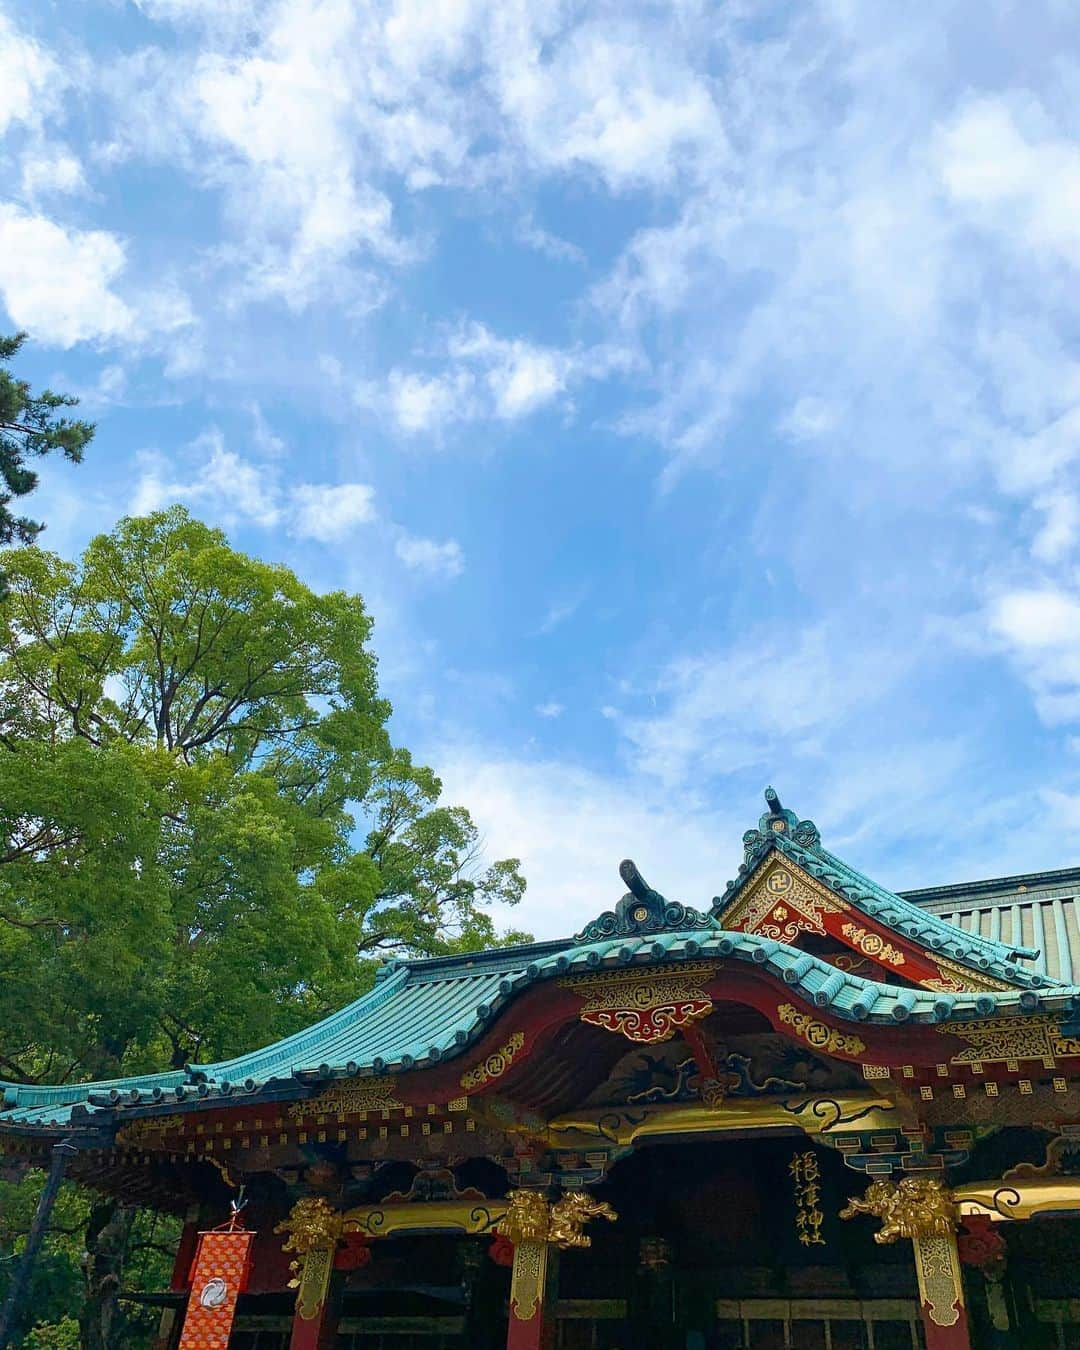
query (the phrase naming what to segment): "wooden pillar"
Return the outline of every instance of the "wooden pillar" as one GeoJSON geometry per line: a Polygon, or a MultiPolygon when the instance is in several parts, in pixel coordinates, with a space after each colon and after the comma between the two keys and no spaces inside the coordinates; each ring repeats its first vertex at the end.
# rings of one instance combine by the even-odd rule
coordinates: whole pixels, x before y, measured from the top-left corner
{"type": "Polygon", "coordinates": [[[304,1256],[296,1300],[289,1350],[330,1350],[336,1338],[339,1304],[334,1285],[335,1246],[322,1246],[309,1249],[304,1256]]]}
{"type": "Polygon", "coordinates": [[[914,1236],[913,1244],[920,1299],[920,1304],[927,1350],[971,1350],[971,1345],[958,1250],[955,1231],[946,1235],[914,1236]]]}
{"type": "Polygon", "coordinates": [[[618,1217],[611,1206],[579,1191],[566,1193],[553,1204],[539,1191],[518,1190],[509,1193],[507,1210],[497,1232],[514,1244],[514,1250],[507,1341],[507,1350],[552,1350],[555,1334],[554,1305],[557,1286],[557,1266],[559,1249],[589,1248],[592,1239],[582,1231],[586,1222],[599,1217],[612,1221],[618,1217]]]}
{"type": "Polygon", "coordinates": [[[873,1239],[882,1246],[904,1238],[912,1240],[927,1350],[972,1350],[957,1245],[958,1212],[955,1198],[940,1178],[913,1174],[896,1183],[881,1178],[871,1182],[862,1198],[853,1199],[840,1213],[842,1220],[869,1213],[883,1221],[873,1239]]]}
{"type": "Polygon", "coordinates": [[[553,1350],[555,1333],[554,1305],[557,1282],[558,1249],[546,1240],[523,1240],[515,1245],[508,1321],[507,1350],[553,1350]]]}

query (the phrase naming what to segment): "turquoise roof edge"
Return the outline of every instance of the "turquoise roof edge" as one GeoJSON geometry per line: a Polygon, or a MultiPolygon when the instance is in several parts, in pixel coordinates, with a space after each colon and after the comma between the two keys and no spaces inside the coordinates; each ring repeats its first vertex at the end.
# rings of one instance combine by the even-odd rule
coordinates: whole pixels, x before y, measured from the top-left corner
{"type": "Polygon", "coordinates": [[[1048,988],[1058,984],[1051,977],[1019,967],[1015,960],[1032,958],[1039,954],[1029,948],[1011,946],[961,930],[875,882],[821,846],[819,833],[811,821],[799,820],[795,813],[784,809],[772,788],[765,793],[770,810],[761,818],[758,829],[744,834],[745,858],[738,875],[714,901],[710,912],[720,921],[772,850],[784,855],[862,911],[902,937],[920,942],[934,951],[975,971],[992,975],[1019,988],[1048,988]]]}
{"type": "Polygon", "coordinates": [[[462,1054],[491,1026],[500,1012],[529,986],[560,975],[707,958],[730,958],[761,966],[808,1004],[845,1021],[870,1024],[935,1023],[1046,1011],[1072,1012],[1080,1008],[1080,986],[1048,985],[1042,990],[1015,988],[1006,992],[949,994],[893,986],[838,970],[823,960],[775,940],[711,927],[578,945],[571,942],[539,944],[463,958],[394,963],[371,992],[302,1033],[243,1056],[174,1073],[57,1088],[40,1088],[4,1083],[0,1128],[28,1131],[110,1123],[131,1113],[176,1109],[178,1103],[219,1106],[271,1091],[277,1096],[336,1077],[410,1072],[462,1054]],[[256,1078],[255,1069],[273,1069],[269,1077],[256,1078]]]}

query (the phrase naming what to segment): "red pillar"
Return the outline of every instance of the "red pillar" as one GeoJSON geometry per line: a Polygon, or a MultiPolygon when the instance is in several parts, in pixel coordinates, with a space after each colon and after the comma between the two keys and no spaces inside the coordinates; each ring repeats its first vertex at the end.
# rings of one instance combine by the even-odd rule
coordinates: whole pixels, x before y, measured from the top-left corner
{"type": "Polygon", "coordinates": [[[927,1350],[971,1350],[971,1345],[958,1250],[955,1234],[947,1236],[917,1237],[913,1242],[922,1316],[927,1350]]]}
{"type": "Polygon", "coordinates": [[[515,1245],[506,1350],[552,1350],[555,1339],[554,1305],[557,1282],[558,1249],[547,1242],[525,1240],[515,1245]]]}
{"type": "Polygon", "coordinates": [[[338,1317],[338,1304],[333,1287],[333,1270],[335,1251],[333,1247],[312,1248],[306,1253],[298,1289],[289,1350],[332,1350],[336,1337],[338,1317]]]}

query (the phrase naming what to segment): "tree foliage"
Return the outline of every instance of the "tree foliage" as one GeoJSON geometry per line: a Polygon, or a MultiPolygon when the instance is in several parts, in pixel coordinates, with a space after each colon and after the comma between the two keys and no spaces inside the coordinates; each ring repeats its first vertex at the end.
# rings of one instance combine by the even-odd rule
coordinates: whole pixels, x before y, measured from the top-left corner
{"type": "Polygon", "coordinates": [[[223,535],[178,509],[127,520],[92,542],[77,564],[32,547],[3,554],[9,585],[0,616],[0,1076],[60,1080],[222,1057],[288,1032],[356,995],[383,953],[429,954],[490,944],[498,937],[488,905],[519,900],[524,886],[514,859],[480,866],[478,833],[466,809],[441,804],[439,778],[391,743],[370,645],[371,621],[358,595],[313,593],[292,572],[231,550],[223,535]]]}
{"type": "MultiPolygon", "coordinates": [[[[228,1056],[289,1033],[364,991],[380,957],[468,950],[527,935],[498,936],[489,907],[519,900],[525,888],[515,859],[482,866],[477,829],[464,807],[443,805],[438,777],[390,741],[390,706],[378,692],[370,617],[358,595],[313,593],[291,571],[234,552],[223,535],[178,509],[122,521],[72,562],[30,546],[0,554],[9,585],[0,600],[0,1079],[74,1081],[228,1056]]],[[[150,1345],[150,1323],[117,1297],[120,1286],[161,1288],[174,1235],[154,1240],[154,1216],[95,1201],[69,1185],[35,1277],[33,1346],[150,1345]]],[[[0,1296],[42,1181],[36,1172],[16,1183],[0,1180],[0,1296]]]]}
{"type": "Polygon", "coordinates": [[[26,338],[25,332],[11,336],[0,336],[0,544],[31,543],[43,528],[41,523],[12,513],[11,506],[14,499],[29,494],[37,485],[37,476],[27,465],[27,459],[58,451],[69,460],[79,462],[94,433],[94,426],[88,422],[57,416],[58,410],[77,405],[78,399],[46,390],[35,396],[26,382],[16,379],[3,367],[16,356],[26,338]]]}

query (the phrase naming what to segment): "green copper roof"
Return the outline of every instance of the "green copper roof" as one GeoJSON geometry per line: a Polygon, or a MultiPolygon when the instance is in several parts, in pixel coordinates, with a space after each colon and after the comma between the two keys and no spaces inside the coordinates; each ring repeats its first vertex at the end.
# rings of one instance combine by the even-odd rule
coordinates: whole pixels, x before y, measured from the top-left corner
{"type": "Polygon", "coordinates": [[[743,835],[745,857],[738,876],[713,903],[712,912],[719,920],[734,903],[749,879],[771,851],[779,852],[849,902],[891,930],[977,972],[987,973],[1020,988],[1048,987],[1058,983],[1043,973],[1024,969],[1016,961],[1036,958],[1040,953],[1030,948],[1009,945],[961,930],[901,896],[885,889],[822,847],[819,833],[812,821],[798,819],[795,813],[782,807],[776,793],[770,787],[765,794],[770,809],[761,817],[758,828],[743,835]]]}
{"type": "Polygon", "coordinates": [[[631,862],[620,868],[629,890],[614,910],[603,913],[574,938],[431,960],[386,963],[372,991],[303,1032],[247,1054],[179,1071],[71,1086],[45,1087],[0,1083],[0,1130],[30,1132],[101,1126],[106,1132],[131,1113],[185,1110],[237,1100],[292,1098],[333,1078],[413,1072],[467,1052],[513,1000],[532,986],[565,974],[721,957],[758,965],[809,1004],[842,1019],[873,1024],[928,1023],[1047,1010],[1076,1016],[1080,1009],[1080,986],[1065,985],[1019,970],[1010,958],[1020,950],[964,933],[875,884],[822,849],[815,826],[783,811],[774,795],[759,830],[747,832],[745,866],[709,915],[669,901],[647,885],[631,862]],[[950,994],[895,986],[844,972],[817,957],[769,938],[723,930],[716,920],[770,849],[776,849],[883,923],[955,960],[1011,981],[1006,992],[950,994]],[[785,822],[782,832],[771,828],[778,816],[785,822]]]}
{"type": "Polygon", "coordinates": [[[248,1055],[182,1072],[62,1089],[44,1089],[5,1084],[0,1126],[36,1129],[107,1123],[135,1111],[250,1099],[260,1095],[296,1095],[298,1085],[315,1086],[331,1078],[415,1071],[466,1051],[513,999],[532,985],[564,974],[673,962],[715,956],[760,965],[807,1002],[844,1020],[882,1024],[943,1022],[1042,1009],[1065,1012],[1080,1004],[1080,989],[1056,985],[1042,993],[1018,989],[1000,993],[947,994],[892,986],[846,973],[809,954],[773,940],[711,927],[582,944],[549,943],[463,958],[394,964],[371,992],[305,1032],[248,1055]]]}

